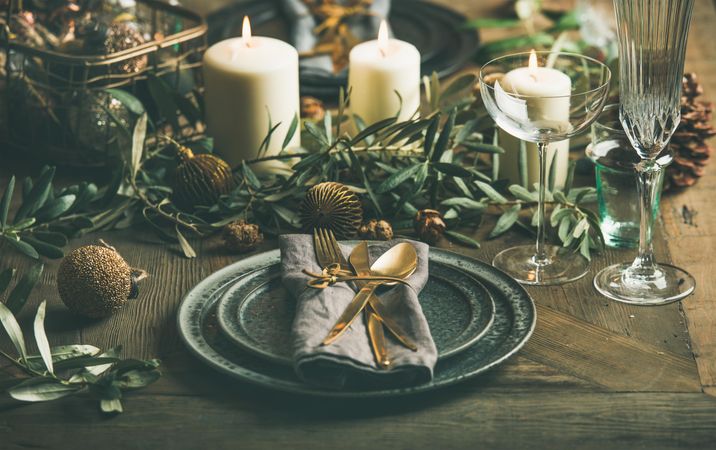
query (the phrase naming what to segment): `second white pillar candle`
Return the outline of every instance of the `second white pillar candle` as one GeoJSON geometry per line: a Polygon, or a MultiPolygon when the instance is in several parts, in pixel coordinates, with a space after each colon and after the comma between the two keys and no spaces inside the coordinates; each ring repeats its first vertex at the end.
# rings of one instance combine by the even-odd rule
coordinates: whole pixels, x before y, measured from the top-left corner
{"type": "Polygon", "coordinates": [[[396,115],[399,111],[398,120],[403,121],[414,115],[420,106],[420,54],[416,47],[406,42],[395,39],[388,39],[387,26],[384,21],[381,25],[378,39],[359,44],[352,49],[349,56],[349,80],[351,113],[358,116],[368,125],[396,115]]]}

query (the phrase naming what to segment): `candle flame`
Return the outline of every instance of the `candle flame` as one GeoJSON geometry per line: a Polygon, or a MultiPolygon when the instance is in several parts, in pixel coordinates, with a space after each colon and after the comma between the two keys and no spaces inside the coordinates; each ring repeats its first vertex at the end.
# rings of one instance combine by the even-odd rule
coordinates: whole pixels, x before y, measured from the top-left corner
{"type": "Polygon", "coordinates": [[[528,64],[528,72],[531,78],[536,81],[536,70],[535,70],[538,66],[537,56],[535,50],[533,49],[530,53],[528,64]]]}
{"type": "Polygon", "coordinates": [[[382,20],[379,27],[378,36],[378,46],[381,53],[384,58],[387,54],[389,43],[389,37],[387,23],[385,20],[382,20]]]}
{"type": "Polygon", "coordinates": [[[242,37],[246,46],[251,48],[252,44],[252,35],[250,21],[248,17],[249,16],[244,16],[243,20],[242,29],[242,37]]]}
{"type": "Polygon", "coordinates": [[[531,50],[529,58],[528,67],[531,69],[537,68],[538,66],[537,56],[535,50],[533,50],[535,49],[531,50]]]}

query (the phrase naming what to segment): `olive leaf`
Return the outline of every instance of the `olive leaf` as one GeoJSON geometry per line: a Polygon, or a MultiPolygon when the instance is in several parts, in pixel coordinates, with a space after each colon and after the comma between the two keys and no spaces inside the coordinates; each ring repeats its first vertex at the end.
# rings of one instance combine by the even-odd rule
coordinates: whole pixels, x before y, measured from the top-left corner
{"type": "Polygon", "coordinates": [[[54,400],[73,394],[83,387],[63,384],[60,380],[53,378],[31,378],[9,389],[8,393],[16,400],[31,402],[36,402],[54,400]]]}
{"type": "Polygon", "coordinates": [[[475,185],[489,198],[494,201],[501,204],[507,203],[509,201],[505,197],[496,191],[493,187],[486,183],[481,181],[474,181],[475,185]]]}
{"type": "Polygon", "coordinates": [[[140,115],[146,112],[143,104],[138,98],[126,91],[119,89],[110,88],[104,90],[113,97],[120,101],[129,111],[136,115],[140,115]]]}
{"type": "Polygon", "coordinates": [[[421,164],[415,164],[404,169],[391,175],[376,188],[375,192],[379,194],[387,193],[406,181],[412,177],[417,173],[421,166],[421,164]]]}
{"type": "Polygon", "coordinates": [[[39,280],[44,268],[44,264],[38,263],[33,266],[28,272],[23,275],[15,287],[9,295],[4,306],[7,307],[12,314],[18,314],[27,301],[31,292],[39,280]]]}
{"type": "Polygon", "coordinates": [[[17,236],[13,238],[6,235],[3,237],[7,243],[8,243],[16,249],[27,256],[34,259],[39,259],[39,254],[36,249],[26,242],[20,240],[17,236]]]}
{"type": "Polygon", "coordinates": [[[7,221],[9,210],[10,205],[14,191],[15,183],[15,176],[12,176],[10,179],[2,197],[0,200],[0,229],[4,230],[7,225],[7,221]]]}
{"type": "Polygon", "coordinates": [[[14,217],[14,222],[16,223],[26,218],[42,207],[52,189],[52,180],[54,177],[55,171],[55,167],[45,167],[37,181],[29,191],[23,200],[14,217]]]}
{"type": "Polygon", "coordinates": [[[53,362],[51,350],[45,331],[44,324],[46,308],[46,301],[43,301],[38,308],[33,325],[34,329],[35,339],[41,356],[47,370],[50,374],[54,373],[53,362]]]}
{"type": "Polygon", "coordinates": [[[178,224],[175,228],[177,238],[183,253],[185,257],[190,258],[195,258],[197,255],[193,248],[186,239],[179,229],[178,224]]]}
{"type": "Polygon", "coordinates": [[[141,163],[146,135],[147,125],[147,114],[145,113],[140,116],[135,125],[132,140],[131,154],[130,165],[132,177],[136,177],[138,171],[141,163]]]}
{"type": "Polygon", "coordinates": [[[283,142],[282,145],[282,150],[286,149],[290,143],[294,136],[298,128],[300,121],[299,114],[295,114],[290,124],[283,142]]]}
{"type": "Polygon", "coordinates": [[[455,206],[471,210],[482,211],[487,208],[487,204],[467,197],[452,197],[454,198],[445,199],[440,204],[444,206],[455,207],[455,206]]]}
{"type": "Polygon", "coordinates": [[[455,231],[451,230],[446,230],[445,235],[450,239],[473,248],[477,249],[481,248],[479,242],[474,239],[470,237],[455,231]]]}
{"type": "Polygon", "coordinates": [[[11,310],[1,303],[0,304],[0,321],[19,355],[24,362],[27,357],[26,347],[23,334],[20,327],[11,310]]]}
{"type": "Polygon", "coordinates": [[[495,238],[509,230],[517,221],[519,216],[519,213],[521,209],[521,205],[513,205],[504,213],[500,216],[495,226],[487,238],[495,238]]]}

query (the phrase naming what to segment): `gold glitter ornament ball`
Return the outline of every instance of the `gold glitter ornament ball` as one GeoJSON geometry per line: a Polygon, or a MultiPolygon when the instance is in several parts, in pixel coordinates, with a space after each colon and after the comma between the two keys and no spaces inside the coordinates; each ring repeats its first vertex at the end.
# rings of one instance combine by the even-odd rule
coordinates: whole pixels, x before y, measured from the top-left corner
{"type": "Polygon", "coordinates": [[[119,309],[131,298],[135,298],[138,294],[136,283],[145,276],[146,272],[133,270],[115,249],[109,246],[89,245],[78,248],[66,256],[61,262],[57,276],[57,283],[60,296],[64,304],[72,311],[77,314],[92,318],[105,318],[119,309]]]}
{"type": "Polygon", "coordinates": [[[180,207],[190,209],[199,205],[210,205],[216,202],[221,195],[228,194],[235,186],[235,180],[230,167],[225,161],[212,154],[201,154],[195,155],[189,148],[182,146],[178,150],[179,161],[175,173],[172,200],[180,207]]]}
{"type": "Polygon", "coordinates": [[[311,232],[315,228],[323,228],[332,230],[339,239],[353,237],[361,224],[363,212],[361,203],[356,193],[341,183],[333,182],[323,182],[309,189],[301,205],[301,221],[306,232],[311,232]]]}

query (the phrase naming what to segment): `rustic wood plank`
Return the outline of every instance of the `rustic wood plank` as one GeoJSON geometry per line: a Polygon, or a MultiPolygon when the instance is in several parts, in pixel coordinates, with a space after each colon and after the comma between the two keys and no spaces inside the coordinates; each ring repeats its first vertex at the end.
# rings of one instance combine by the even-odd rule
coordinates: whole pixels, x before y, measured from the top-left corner
{"type": "MultiPolygon", "coordinates": [[[[689,330],[691,344],[705,392],[714,395],[716,383],[716,310],[713,306],[713,300],[716,294],[714,279],[716,268],[714,253],[716,246],[716,210],[713,206],[716,193],[716,169],[713,162],[696,186],[674,195],[667,195],[663,201],[662,214],[667,235],[666,239],[672,258],[673,263],[689,271],[697,279],[696,293],[681,303],[689,330]],[[693,223],[683,220],[683,207],[696,213],[693,223]]],[[[704,88],[706,101],[716,98],[716,48],[713,44],[716,19],[716,4],[712,2],[696,2],[687,55],[686,70],[696,72],[704,88]]]]}
{"type": "Polygon", "coordinates": [[[577,377],[588,380],[614,391],[701,392],[701,387],[693,358],[675,354],[653,345],[609,331],[584,321],[578,320],[573,316],[538,304],[538,326],[532,337],[523,350],[523,355],[577,377]]]}
{"type": "Polygon", "coordinates": [[[362,402],[307,400],[247,388],[242,395],[208,398],[129,395],[124,402],[128,412],[110,419],[100,418],[86,399],[71,399],[62,403],[46,404],[14,409],[0,419],[4,449],[45,448],[66,448],[70,441],[82,448],[271,449],[331,449],[340,448],[363,449],[389,448],[402,449],[450,449],[473,448],[508,449],[536,448],[565,449],[633,449],[710,448],[716,438],[716,400],[700,394],[636,394],[534,393],[530,395],[487,394],[456,388],[428,398],[362,402]]]}

